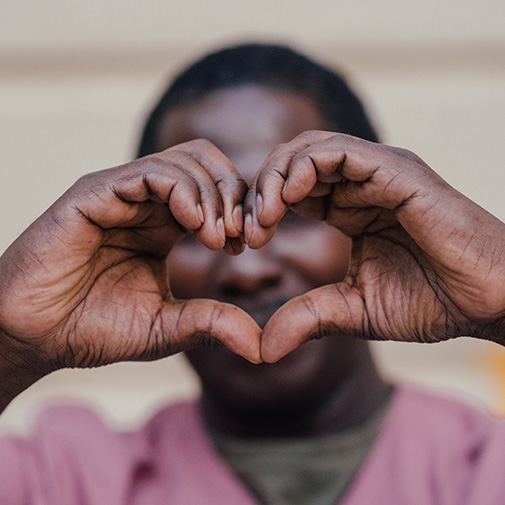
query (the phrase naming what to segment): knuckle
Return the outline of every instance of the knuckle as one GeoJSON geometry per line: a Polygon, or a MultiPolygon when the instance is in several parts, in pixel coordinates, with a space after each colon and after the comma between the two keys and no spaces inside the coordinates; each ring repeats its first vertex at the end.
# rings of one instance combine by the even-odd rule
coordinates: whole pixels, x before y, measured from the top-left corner
{"type": "MultiPolygon", "coordinates": [[[[312,172],[317,175],[317,167],[312,156],[308,152],[303,152],[294,156],[291,164],[291,168],[298,172],[302,169],[302,171],[299,175],[307,173],[307,170],[309,170],[308,174],[312,172]]],[[[293,176],[292,170],[290,170],[290,175],[293,176]]]]}
{"type": "MultiPolygon", "coordinates": [[[[185,165],[191,160],[191,156],[186,152],[178,147],[169,151],[170,155],[168,162],[175,165],[185,165]]],[[[166,161],[160,158],[159,158],[161,163],[166,164],[166,161]]]]}
{"type": "Polygon", "coordinates": [[[185,144],[186,145],[192,149],[207,151],[209,151],[217,149],[214,145],[213,143],[208,140],[203,138],[198,138],[200,139],[195,139],[190,141],[185,144]]]}
{"type": "Polygon", "coordinates": [[[165,158],[164,154],[154,154],[149,156],[142,158],[136,161],[136,167],[139,172],[157,172],[162,173],[167,170],[169,164],[165,158]]]}
{"type": "Polygon", "coordinates": [[[280,143],[274,148],[272,150],[269,156],[269,158],[275,156],[280,153],[284,151],[288,145],[288,143],[280,143]]]}
{"type": "Polygon", "coordinates": [[[94,181],[92,180],[97,177],[96,173],[88,173],[78,178],[75,183],[75,186],[88,185],[90,181],[94,181]]]}
{"type": "Polygon", "coordinates": [[[241,178],[236,178],[238,179],[234,179],[234,183],[235,187],[234,189],[238,194],[243,196],[247,193],[248,189],[248,186],[245,180],[241,178]]]}
{"type": "Polygon", "coordinates": [[[296,138],[298,140],[311,142],[314,138],[318,133],[321,133],[316,130],[306,130],[298,135],[296,138]]]}
{"type": "Polygon", "coordinates": [[[323,130],[306,130],[298,135],[295,139],[296,143],[300,143],[304,145],[308,146],[317,142],[325,140],[329,138],[335,138],[337,139],[342,137],[342,134],[338,133],[322,131],[323,130]]]}
{"type": "Polygon", "coordinates": [[[397,155],[403,158],[416,163],[422,163],[422,161],[420,157],[411,151],[407,149],[396,147],[390,147],[389,149],[392,153],[397,155]]]}

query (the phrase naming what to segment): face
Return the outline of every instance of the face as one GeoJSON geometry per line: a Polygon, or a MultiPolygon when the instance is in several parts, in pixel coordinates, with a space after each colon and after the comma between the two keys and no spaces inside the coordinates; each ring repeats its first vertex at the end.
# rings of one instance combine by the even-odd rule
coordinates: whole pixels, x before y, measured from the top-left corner
{"type": "MultiPolygon", "coordinates": [[[[174,295],[179,298],[211,298],[234,304],[244,309],[262,326],[281,305],[291,298],[321,285],[336,282],[343,279],[347,270],[350,252],[350,239],[324,223],[309,221],[289,211],[280,223],[273,239],[260,250],[246,249],[242,254],[232,257],[221,251],[209,251],[190,234],[177,245],[169,256],[170,283],[174,295]]],[[[217,91],[201,99],[170,112],[160,127],[158,150],[196,138],[205,138],[211,141],[226,155],[249,183],[272,148],[287,141],[306,130],[325,128],[325,120],[310,98],[296,93],[276,90],[256,85],[244,85],[217,91]]],[[[333,391],[350,371],[363,352],[363,343],[350,339],[328,337],[305,345],[275,364],[254,365],[222,348],[196,350],[188,353],[188,357],[202,380],[204,394],[230,408],[258,410],[309,405],[333,391]]]]}

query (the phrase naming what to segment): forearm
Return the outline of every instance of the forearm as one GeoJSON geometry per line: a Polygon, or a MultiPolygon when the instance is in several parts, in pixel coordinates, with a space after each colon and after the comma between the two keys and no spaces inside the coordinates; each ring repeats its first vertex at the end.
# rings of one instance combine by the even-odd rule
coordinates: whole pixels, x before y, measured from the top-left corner
{"type": "Polygon", "coordinates": [[[41,366],[42,359],[37,359],[34,352],[27,345],[17,341],[10,337],[0,330],[0,411],[1,413],[14,398],[50,371],[41,366]]]}

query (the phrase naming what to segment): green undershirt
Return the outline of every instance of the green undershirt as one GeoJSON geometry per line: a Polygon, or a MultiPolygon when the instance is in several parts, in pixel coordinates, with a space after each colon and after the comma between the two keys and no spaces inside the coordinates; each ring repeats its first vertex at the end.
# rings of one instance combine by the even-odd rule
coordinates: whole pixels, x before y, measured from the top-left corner
{"type": "Polygon", "coordinates": [[[218,451],[234,472],[249,488],[262,505],[335,505],[343,496],[364,460],[379,431],[388,404],[389,394],[383,403],[372,416],[362,423],[339,433],[316,437],[277,439],[241,439],[213,433],[212,437],[218,451]]]}

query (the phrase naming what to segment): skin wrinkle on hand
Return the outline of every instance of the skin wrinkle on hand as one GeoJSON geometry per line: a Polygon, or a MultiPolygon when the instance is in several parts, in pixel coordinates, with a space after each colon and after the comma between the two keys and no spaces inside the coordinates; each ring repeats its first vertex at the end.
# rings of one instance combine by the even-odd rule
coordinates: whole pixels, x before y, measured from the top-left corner
{"type": "MultiPolygon", "coordinates": [[[[236,380],[215,404],[236,402],[240,392],[248,392],[250,403],[266,408],[303,399],[302,390],[333,398],[334,388],[322,393],[322,376],[335,383],[370,359],[362,343],[348,337],[425,341],[443,340],[471,330],[493,340],[488,328],[502,328],[505,308],[503,288],[495,287],[491,298],[479,283],[483,270],[488,280],[500,247],[494,247],[492,256],[473,238],[477,224],[484,244],[491,238],[503,245],[503,225],[447,185],[413,153],[326,131],[325,119],[309,96],[252,85],[223,89],[183,106],[164,120],[176,127],[160,134],[158,154],[83,178],[24,234],[0,262],[0,268],[23,253],[23,241],[33,247],[46,272],[54,275],[54,299],[81,299],[81,306],[45,307],[41,303],[39,312],[27,313],[19,280],[14,287],[12,300],[0,301],[0,322],[11,313],[17,318],[11,325],[17,339],[39,345],[42,352],[65,347],[69,355],[59,352],[54,361],[96,365],[120,359],[152,359],[217,340],[252,361],[279,361],[278,367],[263,364],[251,370],[223,347],[212,354],[188,353],[209,390],[220,387],[210,381],[223,370],[234,369],[236,380]],[[313,335],[332,335],[303,350],[314,357],[314,367],[307,367],[302,383],[294,371],[305,362],[296,347],[313,335]],[[241,227],[235,221],[245,214],[242,235],[251,248],[224,261],[223,242],[231,250],[238,244],[225,239],[242,236],[241,227]],[[154,253],[169,253],[167,272],[153,271],[154,253]],[[394,301],[415,293],[420,302],[399,312],[394,301]],[[348,273],[351,240],[336,229],[341,218],[356,245],[348,273]],[[276,227],[294,200],[301,215],[276,227]],[[77,237],[63,252],[48,236],[61,237],[77,237]],[[320,217],[323,209],[325,222],[311,221],[312,241],[304,227],[308,219],[320,217]],[[248,116],[236,114],[241,103],[247,103],[248,116]],[[195,229],[192,241],[181,237],[187,229],[195,229]],[[54,343],[55,327],[66,347],[54,343]],[[266,385],[283,384],[268,394],[266,385]],[[453,234],[462,214],[468,217],[453,234]],[[465,243],[469,254],[461,254],[461,242],[465,243]],[[263,331],[258,327],[259,317],[266,321],[263,331]],[[248,196],[242,179],[250,183],[248,196]],[[37,227],[46,226],[46,237],[37,227]]],[[[37,293],[40,272],[35,264],[27,264],[23,289],[37,293]]],[[[501,268],[495,277],[502,281],[505,275],[501,268]]]]}

